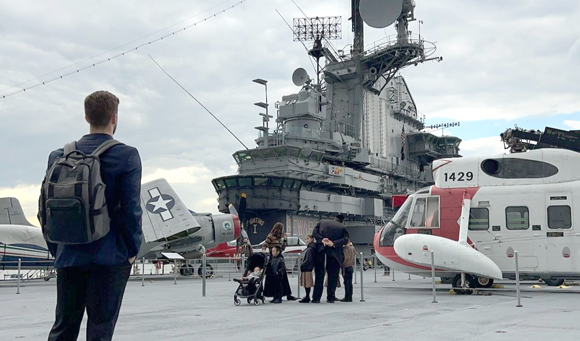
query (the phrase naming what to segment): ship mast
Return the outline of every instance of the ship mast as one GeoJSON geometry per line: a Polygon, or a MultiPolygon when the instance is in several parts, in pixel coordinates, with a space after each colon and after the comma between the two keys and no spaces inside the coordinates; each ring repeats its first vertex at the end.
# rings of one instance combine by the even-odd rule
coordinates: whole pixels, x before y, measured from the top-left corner
{"type": "Polygon", "coordinates": [[[354,34],[354,39],[352,51],[351,50],[351,55],[356,55],[364,53],[364,23],[362,18],[360,14],[360,0],[352,0],[352,18],[351,16],[352,24],[352,31],[354,34]]]}

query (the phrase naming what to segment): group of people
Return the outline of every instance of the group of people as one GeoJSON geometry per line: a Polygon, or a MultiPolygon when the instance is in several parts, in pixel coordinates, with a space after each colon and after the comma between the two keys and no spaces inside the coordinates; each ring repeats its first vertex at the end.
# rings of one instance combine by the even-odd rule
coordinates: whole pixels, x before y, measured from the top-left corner
{"type": "MultiPolygon", "coordinates": [[[[352,302],[353,290],[352,281],[356,250],[350,241],[348,232],[344,224],[344,216],[339,215],[333,220],[323,220],[316,225],[311,235],[306,236],[307,247],[302,253],[300,268],[300,285],[305,288],[306,294],[299,302],[304,303],[319,303],[326,285],[327,293],[326,299],[329,304],[337,301],[336,294],[336,289],[340,284],[340,272],[342,271],[345,293],[345,297],[339,300],[343,302],[352,302]],[[312,298],[309,297],[312,290],[312,298]]],[[[284,227],[283,223],[276,223],[262,245],[262,249],[265,253],[269,248],[271,259],[266,268],[266,277],[264,291],[264,296],[273,298],[271,303],[281,303],[284,296],[290,301],[297,300],[292,294],[287,274],[285,262],[282,253],[286,247],[286,236],[283,232],[284,227]]]]}

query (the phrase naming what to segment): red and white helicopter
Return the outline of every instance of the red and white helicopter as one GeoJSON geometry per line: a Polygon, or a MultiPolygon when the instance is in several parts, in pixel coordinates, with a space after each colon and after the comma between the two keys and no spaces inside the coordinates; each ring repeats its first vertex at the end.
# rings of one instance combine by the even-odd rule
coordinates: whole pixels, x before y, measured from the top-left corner
{"type": "Polygon", "coordinates": [[[456,287],[491,287],[494,279],[515,278],[515,250],[518,255],[520,279],[543,279],[547,285],[560,285],[566,279],[580,279],[580,229],[574,225],[576,221],[580,222],[580,210],[574,210],[574,202],[580,203],[580,153],[562,149],[541,149],[527,152],[503,155],[487,158],[462,158],[437,160],[433,162],[433,173],[435,185],[424,188],[409,196],[390,222],[385,225],[374,237],[374,247],[379,260],[395,270],[431,277],[431,251],[434,251],[435,275],[456,287]]]}

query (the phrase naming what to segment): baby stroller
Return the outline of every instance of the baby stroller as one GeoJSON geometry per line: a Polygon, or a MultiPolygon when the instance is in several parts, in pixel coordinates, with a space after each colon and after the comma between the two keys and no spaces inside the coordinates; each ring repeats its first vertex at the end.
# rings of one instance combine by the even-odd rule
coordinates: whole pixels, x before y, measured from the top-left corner
{"type": "Polygon", "coordinates": [[[238,307],[241,303],[240,298],[246,298],[249,305],[253,300],[254,305],[259,305],[260,303],[264,303],[265,299],[263,292],[263,287],[265,271],[270,257],[264,253],[259,252],[257,253],[253,253],[247,260],[246,268],[243,277],[247,276],[256,267],[260,267],[262,270],[258,279],[253,279],[249,281],[239,281],[239,285],[234,295],[234,304],[238,307]]]}

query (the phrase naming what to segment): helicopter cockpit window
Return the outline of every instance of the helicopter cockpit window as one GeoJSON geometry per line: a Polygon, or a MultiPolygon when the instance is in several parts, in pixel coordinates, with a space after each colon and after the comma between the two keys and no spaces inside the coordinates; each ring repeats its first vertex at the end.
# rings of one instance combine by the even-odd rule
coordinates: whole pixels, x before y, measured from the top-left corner
{"type": "Polygon", "coordinates": [[[396,238],[406,233],[406,228],[407,222],[411,207],[412,198],[408,198],[398,211],[393,218],[384,228],[380,238],[379,245],[383,247],[392,247],[396,238]]]}
{"type": "Polygon", "coordinates": [[[413,211],[411,218],[410,227],[417,228],[439,228],[439,196],[432,196],[430,197],[417,198],[414,206],[413,211]]]}

